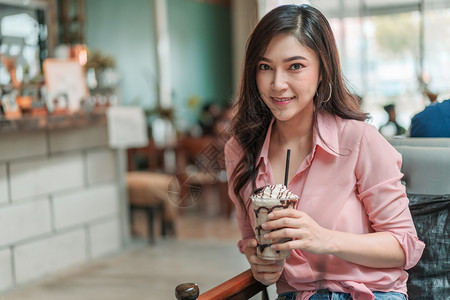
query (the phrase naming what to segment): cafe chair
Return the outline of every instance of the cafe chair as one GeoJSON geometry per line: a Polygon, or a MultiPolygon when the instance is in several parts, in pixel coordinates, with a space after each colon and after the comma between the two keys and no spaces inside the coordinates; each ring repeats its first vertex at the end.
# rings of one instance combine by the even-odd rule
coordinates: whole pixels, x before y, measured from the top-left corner
{"type": "Polygon", "coordinates": [[[408,270],[409,276],[407,286],[410,299],[448,299],[450,282],[449,276],[450,272],[450,253],[449,249],[450,241],[449,221],[450,209],[450,138],[430,138],[426,139],[412,138],[404,138],[401,145],[393,145],[402,156],[403,162],[401,171],[405,174],[402,180],[405,185],[409,200],[409,205],[413,220],[416,227],[418,238],[424,242],[426,246],[421,258],[416,266],[408,270]]]}
{"type": "Polygon", "coordinates": [[[261,300],[267,300],[269,299],[266,286],[254,279],[251,269],[248,269],[240,274],[213,288],[204,293],[200,294],[198,285],[194,283],[186,283],[178,285],[175,290],[176,299],[181,300],[225,300],[237,300],[248,299],[260,293],[261,293],[261,300]]]}
{"type": "Polygon", "coordinates": [[[161,220],[161,236],[175,235],[175,221],[177,216],[176,205],[177,200],[173,198],[179,196],[179,189],[176,178],[170,175],[153,172],[148,172],[136,171],[134,172],[128,172],[126,176],[127,186],[129,199],[130,217],[131,224],[133,224],[134,214],[135,211],[144,211],[147,217],[148,233],[149,243],[154,245],[155,239],[155,232],[154,227],[155,219],[158,218],[161,220]]]}
{"type": "Polygon", "coordinates": [[[181,187],[180,196],[181,194],[180,207],[189,207],[193,203],[199,211],[210,217],[220,215],[230,218],[233,206],[231,201],[228,196],[228,188],[223,159],[223,150],[214,137],[210,136],[205,136],[196,138],[188,136],[180,136],[178,140],[177,155],[177,174],[181,187]]]}

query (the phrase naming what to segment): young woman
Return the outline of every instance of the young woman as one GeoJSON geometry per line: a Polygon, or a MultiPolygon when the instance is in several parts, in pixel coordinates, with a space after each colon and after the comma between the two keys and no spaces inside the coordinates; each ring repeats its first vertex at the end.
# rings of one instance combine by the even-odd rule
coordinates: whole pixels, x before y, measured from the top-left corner
{"type": "Polygon", "coordinates": [[[277,283],[277,291],[281,299],[406,299],[407,269],[415,265],[421,256],[424,246],[417,238],[400,172],[401,157],[379,133],[376,128],[366,123],[367,114],[360,111],[357,99],[351,95],[344,85],[333,35],[326,18],[316,9],[307,5],[289,5],[279,7],[268,13],[255,28],[248,42],[241,88],[235,105],[236,113],[231,126],[232,137],[224,148],[229,182],[229,193],[237,208],[237,217],[243,238],[238,244],[250,263],[255,278],[265,284],[277,283]],[[267,238],[289,237],[291,241],[271,246],[276,249],[292,249],[290,258],[285,261],[268,261],[257,257],[253,213],[249,197],[255,189],[266,185],[283,183],[287,148],[291,149],[288,188],[301,197],[297,208],[273,212],[270,220],[263,227],[273,230],[267,238]]]}

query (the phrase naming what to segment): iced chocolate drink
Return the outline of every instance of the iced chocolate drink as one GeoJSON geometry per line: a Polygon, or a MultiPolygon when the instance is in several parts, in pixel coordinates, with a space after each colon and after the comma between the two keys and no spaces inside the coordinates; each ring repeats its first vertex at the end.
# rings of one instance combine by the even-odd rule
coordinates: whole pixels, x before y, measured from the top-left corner
{"type": "Polygon", "coordinates": [[[258,243],[257,252],[258,257],[269,260],[281,260],[289,257],[291,250],[275,250],[270,247],[272,244],[285,242],[290,239],[265,239],[264,235],[272,230],[265,230],[260,226],[267,221],[267,217],[270,212],[283,209],[290,207],[295,207],[299,197],[291,192],[287,187],[281,184],[264,186],[263,188],[257,189],[253,195],[251,195],[255,217],[255,225],[256,239],[258,243]]]}

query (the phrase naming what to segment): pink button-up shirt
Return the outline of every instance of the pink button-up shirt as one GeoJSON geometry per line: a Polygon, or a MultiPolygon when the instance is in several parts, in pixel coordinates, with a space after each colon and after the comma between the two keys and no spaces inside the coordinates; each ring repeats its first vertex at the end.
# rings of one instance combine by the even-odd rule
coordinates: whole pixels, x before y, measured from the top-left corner
{"type": "MultiPolygon", "coordinates": [[[[372,291],[408,293],[406,285],[408,274],[403,270],[413,267],[421,257],[425,244],[418,239],[408,206],[409,201],[400,180],[403,175],[400,171],[401,156],[379,133],[372,125],[359,121],[342,119],[322,113],[318,117],[318,125],[321,135],[328,145],[324,144],[314,129],[313,150],[301,164],[288,186],[300,199],[297,209],[304,211],[323,227],[333,230],[361,234],[376,232],[388,232],[396,238],[405,252],[406,262],[403,268],[371,268],[349,262],[332,255],[317,255],[296,249],[292,250],[290,258],[286,262],[283,273],[277,283],[277,292],[299,291],[296,299],[307,299],[319,289],[328,289],[332,291],[350,293],[354,299],[374,299],[372,291]]],[[[247,239],[255,238],[254,218],[249,197],[252,192],[252,187],[249,183],[243,193],[246,208],[241,207],[233,190],[233,179],[231,175],[242,155],[242,150],[236,139],[230,138],[225,147],[226,167],[230,183],[229,192],[231,198],[236,205],[236,215],[243,239],[237,243],[242,253],[245,249],[247,239]]],[[[268,155],[273,120],[256,163],[261,163],[256,179],[256,188],[274,183],[272,171],[268,155]]]]}

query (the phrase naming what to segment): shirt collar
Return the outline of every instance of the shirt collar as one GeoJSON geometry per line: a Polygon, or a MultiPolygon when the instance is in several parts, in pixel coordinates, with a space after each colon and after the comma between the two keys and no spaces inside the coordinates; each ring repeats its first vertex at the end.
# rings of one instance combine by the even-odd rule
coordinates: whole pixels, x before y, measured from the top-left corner
{"type": "Polygon", "coordinates": [[[338,156],[339,149],[338,128],[338,118],[332,115],[324,112],[318,114],[317,119],[318,127],[323,140],[319,136],[316,128],[314,128],[313,138],[314,148],[318,146],[328,153],[334,156],[338,156]]]}
{"type": "MultiPolygon", "coordinates": [[[[338,133],[337,122],[336,117],[327,113],[323,112],[318,114],[317,119],[318,126],[321,135],[324,141],[320,138],[317,131],[315,127],[313,133],[313,149],[316,149],[317,146],[321,148],[328,153],[334,156],[338,156],[339,145],[338,138],[338,133]]],[[[267,169],[268,155],[272,127],[275,120],[273,117],[266,134],[265,140],[262,147],[259,158],[257,161],[257,165],[259,164],[263,172],[267,169]]]]}

